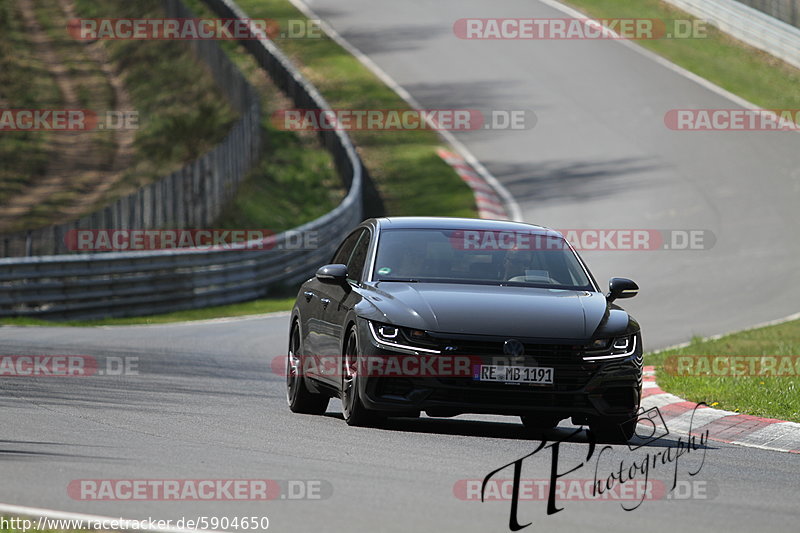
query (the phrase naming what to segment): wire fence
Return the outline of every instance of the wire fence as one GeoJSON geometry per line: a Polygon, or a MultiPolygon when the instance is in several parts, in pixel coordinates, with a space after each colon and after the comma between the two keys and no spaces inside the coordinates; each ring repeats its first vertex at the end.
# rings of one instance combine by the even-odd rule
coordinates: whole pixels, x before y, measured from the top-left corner
{"type": "MultiPolygon", "coordinates": [[[[364,167],[348,136],[343,131],[329,130],[320,133],[321,140],[331,155],[338,173],[349,191],[337,208],[315,220],[276,236],[271,250],[240,249],[170,250],[8,257],[0,259],[0,316],[31,316],[51,319],[119,317],[159,313],[246,301],[267,295],[275,288],[302,280],[329,259],[340,239],[363,218],[364,167]],[[289,234],[315,233],[317,246],[312,249],[290,250],[286,245],[289,234]]],[[[34,249],[48,240],[63,242],[63,234],[69,229],[158,227],[163,225],[192,227],[212,221],[217,205],[221,205],[258,155],[259,140],[257,96],[224,54],[205,51],[213,57],[215,77],[240,80],[228,84],[233,103],[245,110],[244,115],[220,146],[190,166],[126,200],[80,221],[78,226],[66,225],[25,245],[34,249]]],[[[269,39],[243,41],[244,46],[299,108],[331,109],[322,97],[269,39]]],[[[204,0],[220,17],[246,19],[245,15],[232,0],[204,0]]],[[[193,16],[178,0],[169,0],[172,16],[193,16]]],[[[205,50],[220,49],[211,41],[197,41],[194,45],[205,50]]]]}
{"type": "MultiPolygon", "coordinates": [[[[260,101],[257,93],[227,56],[215,40],[189,40],[194,54],[207,66],[215,82],[225,97],[240,116],[222,142],[207,153],[180,169],[97,211],[75,220],[42,228],[0,236],[0,251],[3,257],[46,255],[67,253],[64,238],[70,230],[94,228],[125,229],[146,229],[162,227],[187,228],[208,226],[214,222],[235,195],[239,185],[261,154],[260,101]]],[[[166,0],[165,5],[168,17],[193,18],[192,12],[178,0],[166,0]]]]}

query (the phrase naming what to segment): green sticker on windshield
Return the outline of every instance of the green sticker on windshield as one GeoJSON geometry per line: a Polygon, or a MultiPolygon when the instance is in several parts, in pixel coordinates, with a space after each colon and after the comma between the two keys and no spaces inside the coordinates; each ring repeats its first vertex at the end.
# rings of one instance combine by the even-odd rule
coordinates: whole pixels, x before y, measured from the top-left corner
{"type": "Polygon", "coordinates": [[[389,275],[391,272],[391,268],[387,267],[383,267],[378,270],[378,274],[383,275],[389,275]]]}

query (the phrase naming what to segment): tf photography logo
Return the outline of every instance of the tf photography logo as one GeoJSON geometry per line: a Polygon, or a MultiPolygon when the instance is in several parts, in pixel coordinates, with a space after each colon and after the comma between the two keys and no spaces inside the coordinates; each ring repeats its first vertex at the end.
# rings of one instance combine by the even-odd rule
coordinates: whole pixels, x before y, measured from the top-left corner
{"type": "MultiPolygon", "coordinates": [[[[532,452],[497,468],[485,476],[481,485],[481,502],[492,500],[486,494],[495,476],[513,466],[513,475],[510,491],[510,498],[509,529],[513,532],[529,527],[533,522],[519,523],[519,505],[521,494],[523,465],[526,460],[549,451],[550,477],[544,484],[547,488],[547,516],[563,511],[565,507],[559,507],[559,494],[563,495],[563,487],[569,475],[584,469],[593,474],[585,499],[602,499],[607,493],[613,495],[611,499],[617,500],[625,511],[634,511],[647,499],[654,499],[650,489],[656,480],[651,478],[662,472],[666,472],[667,495],[679,487],[680,460],[685,456],[696,457],[694,464],[686,468],[689,476],[693,477],[700,473],[705,461],[709,431],[692,431],[695,411],[703,404],[699,404],[692,413],[687,437],[678,437],[674,445],[661,448],[656,446],[652,439],[669,432],[657,407],[639,414],[641,423],[649,427],[646,440],[650,441],[647,450],[643,447],[617,448],[607,445],[599,448],[590,431],[588,444],[579,444],[585,447],[585,456],[578,462],[565,466],[560,463],[560,452],[562,445],[567,446],[569,440],[582,430],[578,428],[563,439],[550,442],[542,440],[532,452]]],[[[585,480],[578,480],[576,486],[586,488],[585,480]]],[[[663,491],[658,499],[666,497],[663,491]]]]}

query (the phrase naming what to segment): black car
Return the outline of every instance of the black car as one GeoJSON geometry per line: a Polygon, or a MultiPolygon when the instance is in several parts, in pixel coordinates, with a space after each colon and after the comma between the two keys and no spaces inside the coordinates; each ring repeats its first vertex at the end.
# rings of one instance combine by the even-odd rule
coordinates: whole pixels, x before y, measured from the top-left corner
{"type": "Polygon", "coordinates": [[[582,260],[560,233],[543,227],[507,221],[427,217],[397,217],[365,220],[344,239],[329,263],[301,286],[291,317],[286,374],[288,404],[295,413],[324,414],[330,397],[341,397],[345,421],[351,425],[368,425],[388,416],[418,416],[422,410],[436,418],[468,413],[519,415],[527,428],[550,429],[569,416],[575,424],[588,424],[599,438],[627,441],[634,432],[642,385],[642,344],[639,324],[612,301],[637,295],[638,285],[625,278],[611,278],[608,295],[603,293],[582,260]]]}

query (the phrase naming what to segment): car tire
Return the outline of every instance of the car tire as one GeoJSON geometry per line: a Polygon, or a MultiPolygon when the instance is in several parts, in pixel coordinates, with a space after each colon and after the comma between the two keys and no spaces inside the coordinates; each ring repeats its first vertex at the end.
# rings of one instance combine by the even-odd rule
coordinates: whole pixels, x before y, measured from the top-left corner
{"type": "Polygon", "coordinates": [[[381,416],[374,411],[368,410],[361,401],[359,390],[359,382],[362,378],[358,370],[358,363],[359,351],[357,334],[354,326],[349,330],[345,346],[343,363],[344,367],[341,399],[344,419],[349,426],[371,426],[381,421],[381,416]]]}
{"type": "Polygon", "coordinates": [[[560,417],[532,415],[522,415],[520,418],[522,423],[527,430],[534,431],[544,431],[552,429],[556,427],[562,419],[560,417]]]}
{"type": "Polygon", "coordinates": [[[633,418],[617,421],[606,419],[601,419],[591,420],[589,426],[590,430],[594,435],[594,437],[598,442],[616,444],[624,444],[628,443],[635,433],[637,420],[634,416],[633,418]]]}
{"type": "Polygon", "coordinates": [[[295,322],[291,329],[289,345],[286,362],[286,376],[287,400],[290,410],[295,413],[321,415],[326,412],[330,398],[325,394],[311,392],[307,387],[302,370],[301,344],[298,324],[295,322]]]}

